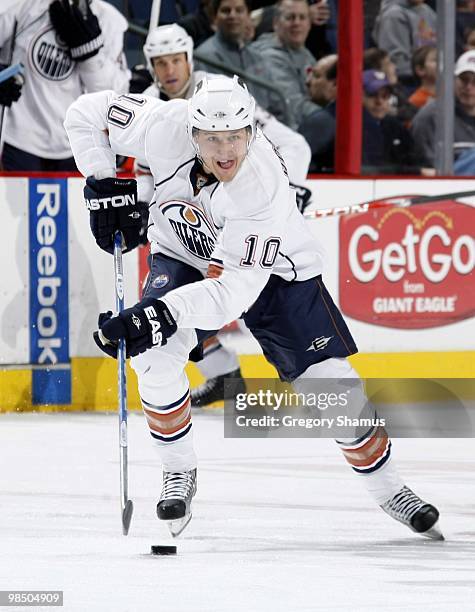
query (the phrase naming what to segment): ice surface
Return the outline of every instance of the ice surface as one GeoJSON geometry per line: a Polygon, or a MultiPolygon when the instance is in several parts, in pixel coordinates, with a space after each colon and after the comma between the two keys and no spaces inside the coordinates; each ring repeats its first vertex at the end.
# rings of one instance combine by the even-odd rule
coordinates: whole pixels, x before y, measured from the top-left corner
{"type": "Polygon", "coordinates": [[[429,542],[393,521],[376,507],[331,440],[286,440],[224,439],[221,415],[200,413],[194,417],[195,442],[200,459],[197,494],[192,522],[178,541],[177,557],[151,557],[150,546],[171,541],[154,512],[160,485],[159,462],[141,414],[129,416],[130,496],[136,505],[128,538],[121,535],[117,419],[115,414],[0,414],[1,493],[0,498],[0,590],[17,589],[64,590],[64,611],[113,612],[165,610],[170,612],[285,611],[462,611],[475,609],[475,461],[472,440],[396,440],[394,453],[409,487],[440,507],[446,542],[429,542]]]}

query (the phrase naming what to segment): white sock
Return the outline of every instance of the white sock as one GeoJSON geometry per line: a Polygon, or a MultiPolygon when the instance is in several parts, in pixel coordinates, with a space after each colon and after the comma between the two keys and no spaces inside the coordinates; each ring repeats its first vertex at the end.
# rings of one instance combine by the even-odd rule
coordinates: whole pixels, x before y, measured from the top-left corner
{"type": "Polygon", "coordinates": [[[205,349],[205,355],[203,359],[195,364],[206,379],[231,373],[239,368],[239,363],[237,355],[233,350],[226,348],[216,339],[216,343],[214,343],[205,349]]]}

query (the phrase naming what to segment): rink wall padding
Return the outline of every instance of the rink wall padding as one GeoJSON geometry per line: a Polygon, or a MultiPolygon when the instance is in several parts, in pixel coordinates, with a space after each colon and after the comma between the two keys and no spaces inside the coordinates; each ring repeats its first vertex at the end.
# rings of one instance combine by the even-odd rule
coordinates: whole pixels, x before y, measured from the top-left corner
{"type": "MultiPolygon", "coordinates": [[[[108,410],[116,407],[116,364],[102,358],[91,337],[99,311],[114,309],[113,267],[111,257],[97,248],[89,229],[89,220],[82,198],[83,178],[60,175],[0,176],[0,196],[2,203],[2,224],[0,294],[0,411],[41,409],[58,410],[108,410]]],[[[354,359],[355,368],[365,377],[475,377],[475,240],[475,197],[404,208],[383,208],[360,214],[309,219],[309,227],[326,249],[325,282],[344,315],[361,351],[354,359]]],[[[345,179],[324,177],[308,181],[315,209],[339,208],[376,200],[413,195],[433,195],[473,190],[473,181],[466,179],[405,179],[379,178],[345,179]]],[[[137,302],[143,269],[143,254],[135,251],[123,257],[126,304],[137,302]]],[[[276,375],[261,355],[242,355],[241,362],[246,376],[261,377],[276,375]]],[[[129,376],[129,403],[132,408],[140,407],[132,371],[129,376]]],[[[191,385],[201,382],[196,368],[190,364],[189,371],[191,385]]]]}
{"type": "MultiPolygon", "coordinates": [[[[33,400],[33,371],[25,369],[0,370],[0,412],[16,412],[35,411],[46,412],[69,411],[116,411],[118,403],[117,396],[117,366],[115,361],[109,358],[94,357],[96,358],[72,358],[71,363],[71,401],[69,405],[51,403],[38,405],[33,400]]],[[[454,392],[465,393],[467,379],[475,379],[475,352],[447,352],[445,353],[416,353],[358,354],[349,359],[362,378],[447,379],[454,378],[454,392]]],[[[262,355],[240,355],[240,366],[245,377],[262,379],[278,377],[276,371],[265,359],[262,355]]],[[[132,410],[141,410],[135,374],[128,365],[127,370],[127,387],[128,407],[132,410]]],[[[204,380],[195,365],[190,363],[186,368],[191,387],[201,384],[204,380]]],[[[400,401],[421,401],[420,387],[414,390],[410,389],[400,401]]],[[[422,401],[429,401],[434,398],[424,397],[422,401]]],[[[393,393],[391,401],[396,401],[393,393]]],[[[222,407],[218,402],[214,407],[222,407]]],[[[475,399],[472,394],[469,399],[475,399]]]]}

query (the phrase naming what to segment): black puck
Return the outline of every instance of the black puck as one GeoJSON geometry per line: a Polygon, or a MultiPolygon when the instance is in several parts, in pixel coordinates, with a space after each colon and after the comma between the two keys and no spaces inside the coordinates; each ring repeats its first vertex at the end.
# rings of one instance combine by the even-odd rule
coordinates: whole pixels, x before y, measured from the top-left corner
{"type": "Polygon", "coordinates": [[[175,555],[177,552],[177,547],[174,545],[152,545],[151,548],[151,554],[154,555],[175,555]]]}

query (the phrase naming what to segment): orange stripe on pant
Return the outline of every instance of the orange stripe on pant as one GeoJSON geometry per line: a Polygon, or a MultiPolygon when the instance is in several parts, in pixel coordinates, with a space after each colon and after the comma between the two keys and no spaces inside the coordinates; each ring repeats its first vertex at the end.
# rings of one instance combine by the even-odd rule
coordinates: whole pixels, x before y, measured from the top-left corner
{"type": "Polygon", "coordinates": [[[348,463],[356,468],[367,467],[373,464],[384,455],[388,446],[389,439],[386,430],[382,427],[378,427],[374,434],[361,446],[354,449],[341,447],[344,455],[348,463]]]}
{"type": "Polygon", "coordinates": [[[144,411],[150,430],[163,435],[170,435],[186,427],[191,422],[191,408],[190,397],[184,404],[178,408],[168,413],[160,414],[144,408],[144,411]]]}

